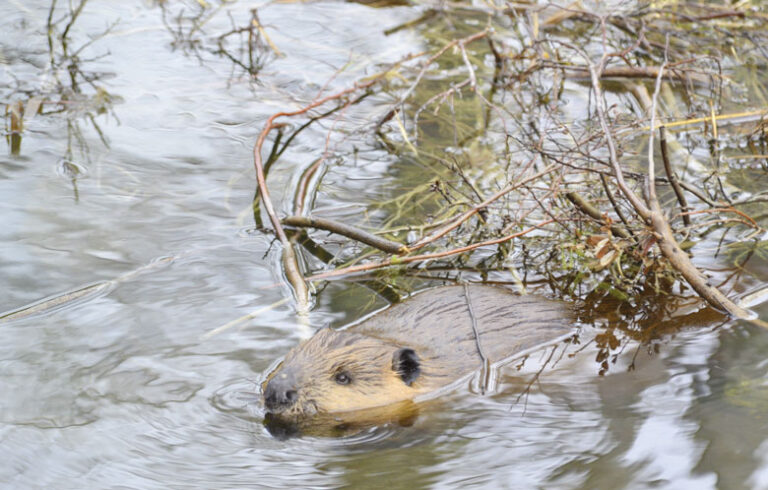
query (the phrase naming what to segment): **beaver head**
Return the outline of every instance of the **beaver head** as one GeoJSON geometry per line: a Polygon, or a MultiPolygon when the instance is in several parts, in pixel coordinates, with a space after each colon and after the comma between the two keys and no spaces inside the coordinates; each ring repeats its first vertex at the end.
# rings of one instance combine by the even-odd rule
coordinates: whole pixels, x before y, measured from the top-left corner
{"type": "Polygon", "coordinates": [[[264,405],[269,413],[291,418],[298,418],[321,413],[347,412],[387,405],[411,399],[419,392],[418,381],[422,370],[420,358],[413,349],[401,346],[387,340],[348,331],[336,331],[326,327],[308,340],[291,350],[280,365],[268,377],[262,386],[264,405]]]}

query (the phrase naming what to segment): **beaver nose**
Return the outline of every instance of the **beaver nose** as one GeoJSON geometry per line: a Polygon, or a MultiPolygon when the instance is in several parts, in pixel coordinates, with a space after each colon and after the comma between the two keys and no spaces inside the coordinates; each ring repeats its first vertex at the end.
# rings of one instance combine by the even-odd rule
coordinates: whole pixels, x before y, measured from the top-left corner
{"type": "Polygon", "coordinates": [[[264,392],[264,400],[266,408],[271,412],[279,412],[284,410],[294,404],[298,398],[298,393],[288,380],[274,378],[268,382],[264,392]]]}

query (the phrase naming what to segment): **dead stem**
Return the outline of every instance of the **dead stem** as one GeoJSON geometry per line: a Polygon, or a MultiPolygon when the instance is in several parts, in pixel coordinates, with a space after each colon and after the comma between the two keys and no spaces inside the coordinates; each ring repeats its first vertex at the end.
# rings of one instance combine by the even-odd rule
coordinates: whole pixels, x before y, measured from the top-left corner
{"type": "Polygon", "coordinates": [[[668,152],[665,127],[661,126],[659,129],[660,135],[660,145],[663,163],[667,176],[676,196],[681,208],[681,213],[685,226],[690,226],[691,222],[688,213],[688,205],[684,194],[678,182],[678,180],[671,166],[668,155],[668,152]]]}

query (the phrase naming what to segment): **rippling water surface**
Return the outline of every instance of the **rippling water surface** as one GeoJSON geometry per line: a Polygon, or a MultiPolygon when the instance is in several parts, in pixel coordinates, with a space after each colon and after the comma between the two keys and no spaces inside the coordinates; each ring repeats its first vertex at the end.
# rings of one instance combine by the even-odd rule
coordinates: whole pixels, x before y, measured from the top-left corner
{"type": "MultiPolygon", "coordinates": [[[[248,22],[253,2],[228,2],[205,22],[205,32],[181,37],[175,19],[181,4],[191,16],[197,3],[89,1],[73,29],[73,46],[92,42],[80,55],[80,70],[98,78],[112,98],[105,111],[98,109],[98,92],[81,79],[82,118],[40,114],[27,120],[18,155],[0,155],[0,311],[20,312],[0,320],[0,485],[9,488],[325,488],[345,486],[356,488],[768,488],[768,332],[747,324],[689,329],[666,339],[657,355],[627,349],[607,376],[598,376],[592,352],[563,360],[519,399],[536,368],[502,370],[500,392],[484,397],[461,385],[406,427],[387,425],[340,438],[274,439],[263,426],[257,390],[265,370],[309,331],[299,320],[280,275],[279,254],[268,237],[254,231],[251,202],[255,190],[250,148],[268,115],[310,99],[345,63],[352,67],[333,78],[332,87],[341,88],[362,74],[363,67],[391,61],[423,46],[416,33],[406,29],[385,37],[383,30],[420,16],[420,7],[376,7],[340,2],[280,3],[259,6],[259,18],[283,56],[267,59],[256,83],[235,62],[215,52],[214,34],[248,22]],[[43,301],[66,294],[67,302],[43,301]]],[[[5,97],[48,86],[46,24],[50,3],[8,0],[0,5],[0,66],[5,97]]],[[[337,282],[321,291],[310,317],[312,327],[342,325],[387,304],[359,284],[337,282]]],[[[385,156],[359,155],[370,163],[346,179],[331,176],[323,192],[324,206],[350,205],[360,193],[382,193],[369,183],[387,174],[385,156]]],[[[296,166],[307,164],[303,151],[323,146],[326,128],[311,128],[285,156],[269,178],[275,190],[291,184],[296,166]]],[[[765,262],[755,265],[756,277],[768,278],[765,262]]]]}

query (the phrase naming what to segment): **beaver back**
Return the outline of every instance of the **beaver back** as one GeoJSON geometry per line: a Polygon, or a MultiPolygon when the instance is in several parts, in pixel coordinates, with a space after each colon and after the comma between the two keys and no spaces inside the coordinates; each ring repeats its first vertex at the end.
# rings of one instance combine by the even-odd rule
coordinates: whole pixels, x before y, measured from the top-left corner
{"type": "Polygon", "coordinates": [[[440,287],[416,295],[350,328],[352,331],[411,347],[421,358],[426,370],[432,364],[433,370],[450,375],[444,381],[455,380],[480,368],[482,362],[476,341],[475,328],[479,334],[479,344],[483,353],[492,364],[507,360],[522,352],[553,341],[573,331],[573,317],[568,307],[563,303],[534,296],[519,296],[498,287],[473,285],[440,287]]]}

